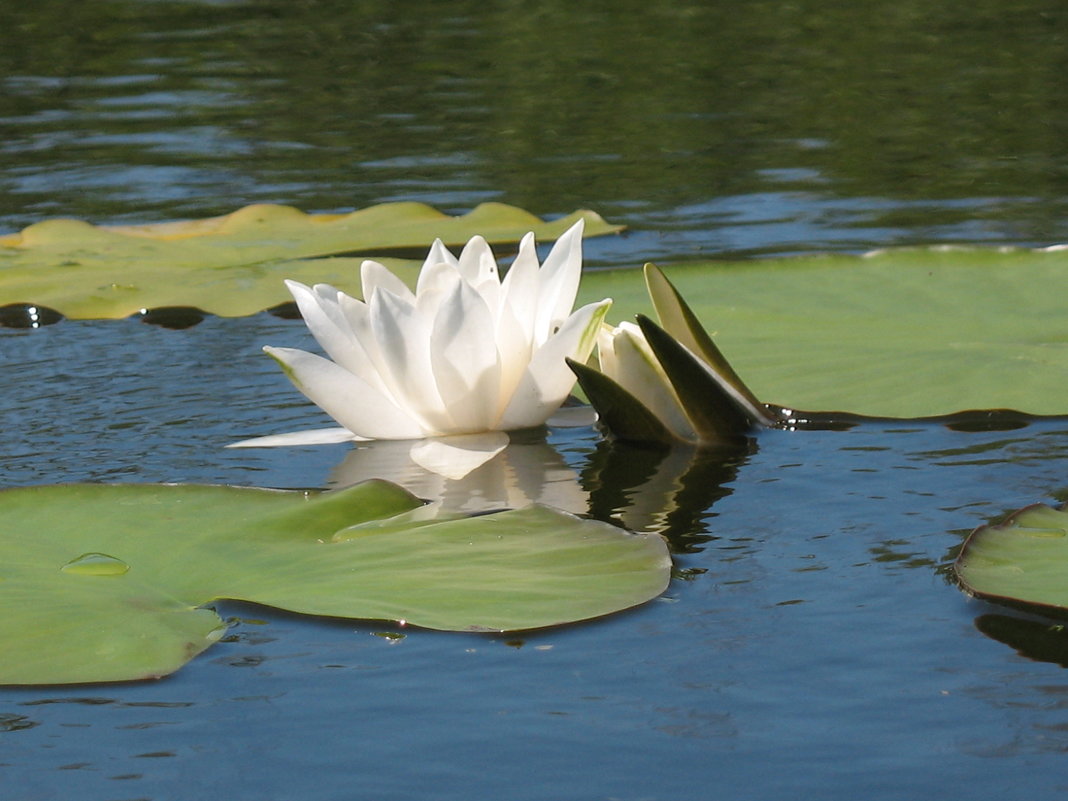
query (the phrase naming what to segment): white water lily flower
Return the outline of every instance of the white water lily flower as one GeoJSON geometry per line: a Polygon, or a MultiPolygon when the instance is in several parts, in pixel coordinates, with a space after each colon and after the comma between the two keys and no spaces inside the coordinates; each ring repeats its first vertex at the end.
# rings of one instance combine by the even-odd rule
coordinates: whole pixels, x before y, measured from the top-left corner
{"type": "MultiPolygon", "coordinates": [[[[557,410],[570,391],[575,380],[564,359],[586,360],[611,301],[590,304],[572,312],[581,273],[583,221],[579,221],[557,241],[543,264],[539,265],[532,232],[522,239],[517,257],[502,281],[488,243],[480,235],[469,240],[458,259],[436,240],[419,274],[415,293],[381,263],[363,261],[361,275],[364,302],[323,283],[310,288],[293,280],[286,282],[309,328],[330,359],[296,349],[266,347],[300,391],[343,426],[343,430],[317,431],[249,440],[236,445],[268,445],[370,439],[422,439],[505,431],[540,426],[557,410]]],[[[503,447],[499,436],[492,438],[493,453],[503,447]]]]}

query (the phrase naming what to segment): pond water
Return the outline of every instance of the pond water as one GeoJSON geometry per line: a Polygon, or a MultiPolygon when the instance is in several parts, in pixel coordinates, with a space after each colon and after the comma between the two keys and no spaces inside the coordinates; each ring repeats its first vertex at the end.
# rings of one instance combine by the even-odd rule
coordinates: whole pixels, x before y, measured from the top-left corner
{"type": "MultiPolygon", "coordinates": [[[[1068,787],[1068,638],[1050,624],[965,598],[946,573],[966,532],[1028,503],[1068,501],[1068,423],[1050,420],[1011,430],[971,432],[901,421],[836,432],[767,432],[751,452],[698,459],[683,450],[662,458],[610,450],[592,428],[563,429],[525,438],[520,495],[668,536],[677,574],[663,598],[608,620],[512,636],[449,634],[352,621],[306,619],[244,604],[221,604],[230,635],[169,679],[142,684],[0,689],[0,778],[7,797],[30,800],[299,799],[755,799],[1048,798],[1068,787]]],[[[593,267],[941,242],[1029,245],[1068,241],[1068,146],[1063,75],[1068,9],[1059,2],[977,0],[961,10],[914,0],[867,3],[566,3],[210,2],[41,0],[0,9],[0,231],[61,215],[108,223],[209,216],[259,201],[329,212],[408,198],[460,213],[487,199],[514,203],[546,217],[587,206],[629,227],[629,235],[588,242],[593,267]]],[[[344,446],[225,451],[231,440],[326,425],[260,351],[261,344],[311,347],[303,325],[263,314],[173,330],[129,320],[0,330],[0,487],[66,482],[215,482],[282,487],[334,487],[389,463],[382,453],[344,446]]]]}

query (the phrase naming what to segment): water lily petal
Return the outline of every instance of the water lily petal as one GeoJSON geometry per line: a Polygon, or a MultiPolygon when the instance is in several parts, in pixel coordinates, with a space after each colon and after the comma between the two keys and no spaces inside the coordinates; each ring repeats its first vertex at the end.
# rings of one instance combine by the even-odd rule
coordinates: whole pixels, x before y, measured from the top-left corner
{"type": "Polygon", "coordinates": [[[477,287],[485,281],[496,281],[499,285],[498,268],[490,246],[482,236],[475,236],[470,239],[461,252],[458,262],[458,268],[461,276],[473,286],[477,287]]]}
{"type": "Polygon", "coordinates": [[[540,425],[559,408],[573,386],[575,377],[566,363],[567,357],[582,362],[588,358],[596,339],[597,333],[611,304],[610,299],[595,303],[591,303],[574,312],[548,341],[535,352],[501,419],[500,427],[503,431],[540,425]]]}
{"type": "Polygon", "coordinates": [[[339,310],[344,318],[346,326],[352,337],[352,347],[343,366],[365,381],[398,405],[391,389],[382,375],[386,367],[385,362],[371,328],[369,307],[364,302],[340,292],[337,297],[339,310]]]}
{"type": "MultiPolygon", "coordinates": [[[[389,291],[379,288],[372,297],[369,306],[370,327],[381,353],[383,377],[393,396],[423,427],[423,436],[449,432],[452,428],[452,419],[437,388],[430,357],[430,323],[417,311],[416,307],[389,291]]],[[[421,293],[416,302],[428,303],[427,293],[421,293]]]]}
{"type": "Polygon", "coordinates": [[[263,350],[279,362],[286,374],[299,390],[340,424],[358,437],[382,439],[407,439],[421,437],[424,432],[417,421],[369,384],[333,362],[305,351],[287,348],[275,348],[267,346],[263,350]]]}
{"type": "Polygon", "coordinates": [[[376,289],[385,289],[408,301],[414,303],[414,294],[404,282],[386,267],[380,263],[372,260],[364,260],[361,265],[361,283],[364,301],[369,303],[376,289]]]}
{"type": "Polygon", "coordinates": [[[499,414],[500,361],[496,342],[486,334],[493,329],[494,322],[492,313],[481,296],[465,281],[457,280],[452,290],[439,305],[430,335],[430,359],[440,396],[451,415],[455,431],[482,431],[494,428],[499,414]]]}
{"type": "Polygon", "coordinates": [[[275,435],[270,435],[248,439],[226,445],[225,448],[249,448],[333,444],[362,440],[346,428],[315,429],[275,435]]]}
{"type": "Polygon", "coordinates": [[[430,438],[413,445],[410,451],[411,460],[425,469],[453,480],[461,479],[503,451],[510,441],[508,435],[498,431],[430,438]]]}
{"type": "Polygon", "coordinates": [[[496,335],[502,368],[501,381],[501,397],[506,399],[512,396],[533,350],[533,334],[538,305],[539,267],[533,233],[528,233],[521,241],[518,253],[503,280],[496,324],[496,335]]]}
{"type": "Polygon", "coordinates": [[[436,238],[432,244],[421,268],[421,272],[430,266],[442,263],[447,264],[455,268],[459,268],[459,260],[445,246],[440,238],[436,238]]]}
{"type": "Polygon", "coordinates": [[[581,275],[582,249],[582,233],[584,229],[584,221],[580,219],[558,239],[543,263],[539,275],[538,309],[534,336],[536,345],[543,344],[569,314],[574,304],[581,275]]]}
{"type": "Polygon", "coordinates": [[[694,442],[699,438],[684,411],[666,375],[638,327],[630,323],[622,323],[611,335],[611,352],[615,360],[610,372],[605,368],[609,366],[602,358],[602,370],[627,390],[650,411],[674,434],[685,441],[694,442]]]}
{"type": "Polygon", "coordinates": [[[458,282],[462,280],[461,274],[456,266],[443,262],[438,262],[425,266],[420,273],[416,297],[421,298],[430,293],[442,292],[447,293],[451,291],[458,282]]]}
{"type": "Polygon", "coordinates": [[[501,299],[501,283],[497,264],[490,247],[482,236],[474,236],[464,247],[459,258],[458,270],[463,279],[467,282],[481,295],[488,306],[493,311],[494,323],[496,320],[501,299]]]}
{"type": "Polygon", "coordinates": [[[338,290],[321,284],[311,288],[297,281],[286,280],[285,284],[293,297],[309,330],[330,358],[351,370],[347,363],[352,355],[353,345],[353,336],[338,306],[336,298],[338,290]]]}

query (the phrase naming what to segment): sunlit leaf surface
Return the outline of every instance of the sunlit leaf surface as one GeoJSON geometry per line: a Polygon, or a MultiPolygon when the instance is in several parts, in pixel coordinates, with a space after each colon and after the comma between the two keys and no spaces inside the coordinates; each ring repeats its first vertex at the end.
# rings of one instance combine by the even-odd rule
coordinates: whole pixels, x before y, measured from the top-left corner
{"type": "Polygon", "coordinates": [[[644,602],[664,591],[671,563],[661,537],[632,535],[614,527],[536,506],[484,516],[433,518],[415,497],[389,482],[371,481],[343,490],[322,493],[195,485],[59,485],[0,491],[0,642],[4,642],[0,684],[93,682],[155,677],[172,672],[216,641],[225,632],[225,623],[204,604],[220,597],[256,602],[307,614],[402,621],[422,627],[447,630],[492,631],[536,628],[600,616],[644,602]]]}
{"type": "Polygon", "coordinates": [[[530,230],[543,242],[555,239],[580,217],[586,218],[586,236],[618,231],[593,212],[580,211],[548,223],[518,208],[496,203],[482,204],[464,216],[451,217],[420,203],[382,204],[343,215],[309,215],[288,206],[251,205],[223,217],[153,225],[106,228],[75,220],[47,220],[0,239],[0,306],[16,303],[38,304],[78,319],[121,318],[145,309],[180,306],[195,307],[220,316],[240,316],[254,313],[291,300],[282,282],[286,277],[310,284],[331,283],[353,295],[359,296],[359,265],[365,255],[381,256],[403,250],[419,255],[419,262],[386,261],[389,267],[413,277],[432,240],[439,237],[448,245],[459,245],[478,233],[492,243],[517,242],[530,230]],[[361,254],[360,258],[329,258],[344,254],[361,254]]]}
{"type": "MultiPolygon", "coordinates": [[[[1032,414],[1068,414],[1068,320],[1064,300],[1068,293],[1068,252],[1061,250],[1001,250],[970,248],[894,249],[865,256],[804,257],[729,263],[711,262],[661,266],[734,368],[761,401],[814,411],[839,410],[875,416],[914,417],[947,414],[966,409],[1009,408],[1032,414]]],[[[609,296],[615,300],[609,316],[614,322],[652,311],[639,270],[588,272],[584,277],[580,301],[609,296]]]]}
{"type": "Polygon", "coordinates": [[[1068,613],[1068,511],[1043,505],[1034,505],[1021,510],[1001,524],[980,527],[971,534],[953,567],[963,587],[973,594],[997,601],[1057,609],[1061,615],[1068,613]]]}

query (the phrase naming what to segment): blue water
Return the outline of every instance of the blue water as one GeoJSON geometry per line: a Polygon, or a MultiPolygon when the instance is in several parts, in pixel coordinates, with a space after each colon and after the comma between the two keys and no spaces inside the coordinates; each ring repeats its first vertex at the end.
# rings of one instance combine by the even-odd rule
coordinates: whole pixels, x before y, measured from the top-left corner
{"type": "MultiPolygon", "coordinates": [[[[1014,430],[970,433],[927,424],[873,424],[842,432],[767,432],[754,452],[717,465],[678,451],[655,466],[616,454],[611,464],[649,468],[605,477],[603,443],[594,429],[558,430],[524,443],[529,496],[670,537],[677,575],[664,597],[620,616],[559,629],[503,636],[437,633],[368,622],[306,619],[248,605],[221,604],[230,635],[170,678],[144,684],[0,689],[0,784],[3,797],[27,801],[435,799],[817,799],[1052,798],[1068,786],[1062,755],[1068,744],[1068,642],[1045,623],[965,598],[946,571],[966,532],[1029,503],[1068,501],[1068,423],[1047,421],[1014,430]]],[[[487,199],[514,203],[546,217],[588,206],[629,227],[627,236],[589,241],[589,264],[603,266],[946,242],[1037,245],[1068,241],[1063,58],[1066,9],[1050,0],[972,4],[962,10],[915,0],[864,4],[790,3],[518,3],[178,2],[40,0],[0,10],[0,231],[11,231],[52,215],[115,223],[212,216],[252,202],[280,202],[323,213],[394,200],[421,200],[460,213],[487,199]]],[[[330,487],[362,475],[370,452],[342,446],[253,451],[222,448],[235,439],[327,425],[260,351],[261,345],[310,346],[302,324],[262,314],[174,331],[130,320],[0,330],[0,488],[62,482],[216,482],[283,487],[330,487]]]]}
{"type": "MultiPolygon", "coordinates": [[[[307,798],[579,798],[798,797],[895,799],[965,792],[975,798],[1050,797],[1060,785],[1060,753],[1068,744],[1061,699],[1068,689],[1061,666],[1027,658],[976,630],[976,617],[998,610],[966,599],[944,573],[966,530],[1020,506],[1065,495],[1068,424],[1049,422],[1011,431],[970,433],[916,424],[873,425],[842,432],[767,432],[755,452],[691,485],[685,505],[695,526],[662,523],[670,487],[684,480],[690,456],[678,457],[648,484],[606,488],[588,480],[599,438],[592,429],[553,430],[546,441],[584,489],[577,504],[637,527],[659,525],[675,544],[677,577],[663,598],[618,617],[555,630],[500,636],[437,633],[369,623],[307,619],[246,605],[224,604],[219,610],[235,624],[227,638],[170,678],[147,684],[0,690],[0,774],[20,799],[307,798]],[[634,501],[607,507],[597,494],[620,492],[634,501]]],[[[302,325],[261,315],[171,331],[128,320],[105,324],[68,321],[35,331],[0,333],[4,374],[17,376],[0,408],[0,425],[7,434],[0,481],[5,486],[64,481],[223,481],[287,487],[328,485],[351,450],[346,446],[232,452],[220,447],[235,438],[323,423],[257,350],[262,340],[307,344],[302,325]]]]}

